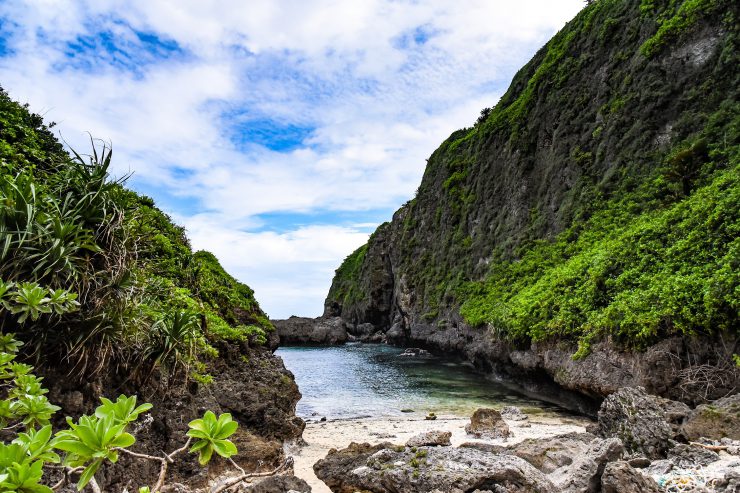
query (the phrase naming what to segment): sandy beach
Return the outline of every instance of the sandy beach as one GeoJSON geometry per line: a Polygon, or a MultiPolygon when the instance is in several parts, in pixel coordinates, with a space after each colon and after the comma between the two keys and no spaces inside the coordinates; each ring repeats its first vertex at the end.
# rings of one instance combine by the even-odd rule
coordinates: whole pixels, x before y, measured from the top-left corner
{"type": "Polygon", "coordinates": [[[511,444],[530,438],[544,438],[571,432],[583,432],[590,420],[581,417],[560,415],[552,413],[534,414],[524,421],[507,421],[511,430],[511,435],[508,439],[486,440],[476,440],[465,433],[464,427],[469,421],[468,417],[449,415],[441,415],[435,420],[426,420],[422,414],[413,413],[406,416],[350,419],[324,421],[312,420],[308,421],[303,436],[305,444],[287,446],[287,452],[295,459],[295,475],[307,481],[311,486],[314,493],[331,493],[328,487],[315,476],[312,467],[314,463],[325,457],[331,448],[344,448],[352,442],[378,443],[387,441],[396,444],[403,444],[414,435],[431,430],[448,431],[452,433],[451,442],[454,447],[466,442],[477,442],[501,444],[511,444]]]}

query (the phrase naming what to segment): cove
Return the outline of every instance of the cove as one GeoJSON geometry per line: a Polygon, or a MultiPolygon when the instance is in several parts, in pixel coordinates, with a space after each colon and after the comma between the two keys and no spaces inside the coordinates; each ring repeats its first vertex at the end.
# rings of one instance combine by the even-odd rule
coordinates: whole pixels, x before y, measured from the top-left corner
{"type": "Polygon", "coordinates": [[[291,346],[279,348],[275,353],[283,359],[286,366],[294,375],[302,396],[297,406],[297,415],[305,419],[346,419],[403,415],[402,410],[413,410],[414,414],[429,413],[468,416],[478,407],[497,407],[515,405],[529,412],[562,411],[560,407],[543,401],[513,385],[497,382],[477,372],[468,364],[435,356],[415,357],[401,357],[402,348],[380,344],[351,343],[340,346],[291,346]]]}

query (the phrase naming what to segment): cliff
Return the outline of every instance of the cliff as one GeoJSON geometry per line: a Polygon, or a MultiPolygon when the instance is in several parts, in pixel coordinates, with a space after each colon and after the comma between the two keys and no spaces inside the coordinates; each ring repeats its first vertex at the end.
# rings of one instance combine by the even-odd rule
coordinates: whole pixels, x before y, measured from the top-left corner
{"type": "Polygon", "coordinates": [[[599,0],[588,5],[519,71],[496,107],[484,109],[475,125],[455,132],[430,156],[418,193],[338,268],[325,304],[325,317],[341,316],[351,329],[369,323],[393,342],[461,353],[482,368],[519,378],[524,375],[546,377],[564,387],[598,399],[625,385],[641,385],[656,393],[695,402],[737,389],[737,371],[732,361],[738,335],[739,198],[738,5],[723,0],[599,0]],[[712,378],[700,382],[696,369],[705,364],[712,369],[712,378]]]}

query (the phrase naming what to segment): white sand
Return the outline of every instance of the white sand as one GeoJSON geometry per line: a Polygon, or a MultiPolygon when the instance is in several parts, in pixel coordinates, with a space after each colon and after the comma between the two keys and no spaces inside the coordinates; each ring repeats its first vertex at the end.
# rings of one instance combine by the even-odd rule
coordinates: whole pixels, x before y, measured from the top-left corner
{"type": "Polygon", "coordinates": [[[512,435],[507,439],[487,440],[477,440],[467,435],[464,430],[465,424],[469,423],[469,418],[439,415],[437,420],[425,420],[423,415],[411,414],[407,416],[342,420],[321,422],[313,421],[308,422],[303,435],[306,444],[302,446],[287,446],[287,453],[294,456],[295,464],[295,475],[307,481],[311,486],[314,493],[331,493],[328,487],[315,476],[312,467],[314,463],[325,457],[331,448],[344,448],[352,442],[363,443],[373,443],[389,442],[403,445],[410,437],[423,432],[435,430],[448,431],[452,433],[451,441],[453,446],[457,446],[464,442],[477,442],[501,444],[516,443],[528,438],[544,438],[571,432],[583,432],[589,419],[552,414],[543,414],[531,415],[527,421],[508,421],[512,435]]]}

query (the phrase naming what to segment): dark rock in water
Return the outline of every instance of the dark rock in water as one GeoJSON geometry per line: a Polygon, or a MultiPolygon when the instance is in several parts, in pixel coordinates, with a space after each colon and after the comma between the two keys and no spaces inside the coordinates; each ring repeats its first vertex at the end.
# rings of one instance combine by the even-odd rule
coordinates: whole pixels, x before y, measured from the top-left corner
{"type": "Polygon", "coordinates": [[[605,439],[595,438],[589,444],[587,449],[583,454],[575,456],[572,463],[556,470],[548,476],[558,488],[560,493],[596,493],[600,492],[601,476],[607,463],[620,459],[624,451],[624,447],[619,439],[613,438],[605,439]]]}
{"type": "Polygon", "coordinates": [[[288,493],[292,492],[301,493],[311,493],[312,489],[304,480],[293,476],[284,476],[274,476],[266,478],[252,485],[239,489],[240,493],[288,493]]]}
{"type": "Polygon", "coordinates": [[[650,477],[644,475],[624,461],[615,461],[607,464],[601,477],[602,493],[659,493],[661,490],[656,482],[650,477]]]}
{"type": "Polygon", "coordinates": [[[479,438],[507,438],[510,433],[509,427],[503,419],[501,415],[497,410],[488,408],[480,408],[474,412],[471,418],[471,422],[465,426],[465,432],[479,438]]]}
{"type": "Polygon", "coordinates": [[[522,409],[515,406],[504,406],[500,412],[502,417],[507,420],[518,421],[528,420],[528,416],[520,410],[522,409]]]}
{"type": "Polygon", "coordinates": [[[471,448],[435,447],[423,447],[413,451],[409,448],[397,449],[388,444],[377,446],[351,444],[347,449],[330,451],[328,455],[314,466],[317,476],[329,486],[333,492],[346,493],[361,491],[376,493],[409,493],[428,492],[436,489],[443,492],[480,490],[507,493],[554,493],[558,491],[545,475],[519,457],[508,455],[494,455],[471,448]]]}
{"type": "Polygon", "coordinates": [[[432,355],[428,351],[420,348],[406,348],[402,353],[397,356],[402,357],[423,357],[432,355]]]}
{"type": "Polygon", "coordinates": [[[606,437],[616,437],[622,440],[627,450],[631,452],[644,454],[649,459],[664,458],[678,432],[678,428],[691,410],[684,404],[648,394],[642,387],[626,387],[616,392],[605,399],[598,413],[599,427],[599,435],[606,437]]]}
{"type": "Polygon", "coordinates": [[[697,440],[701,437],[718,440],[725,437],[736,440],[740,440],[740,394],[735,394],[707,404],[700,405],[690,413],[687,420],[680,429],[682,433],[688,440],[697,440]]]}
{"type": "Polygon", "coordinates": [[[434,412],[430,412],[425,416],[425,420],[436,420],[437,418],[436,414],[434,412]]]}
{"type": "Polygon", "coordinates": [[[585,454],[588,450],[590,443],[597,437],[588,433],[570,433],[545,439],[527,439],[519,443],[512,445],[507,448],[510,453],[526,460],[545,474],[551,473],[557,469],[572,464],[574,459],[585,454]]]}
{"type": "Polygon", "coordinates": [[[447,446],[451,445],[450,439],[451,437],[451,432],[441,431],[429,431],[414,436],[405,443],[407,447],[437,446],[447,446]]]}
{"type": "Polygon", "coordinates": [[[338,317],[322,317],[316,318],[296,317],[294,316],[284,320],[273,320],[281,345],[298,344],[325,344],[329,345],[344,344],[348,339],[348,335],[346,325],[342,319],[338,317]]]}
{"type": "Polygon", "coordinates": [[[668,451],[668,459],[677,467],[685,469],[695,469],[712,463],[720,459],[719,455],[715,452],[707,449],[698,445],[690,444],[679,444],[668,451]]]}

